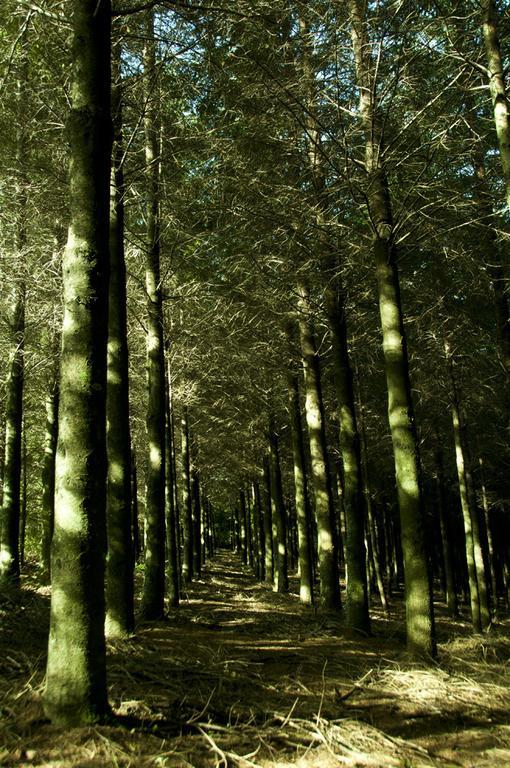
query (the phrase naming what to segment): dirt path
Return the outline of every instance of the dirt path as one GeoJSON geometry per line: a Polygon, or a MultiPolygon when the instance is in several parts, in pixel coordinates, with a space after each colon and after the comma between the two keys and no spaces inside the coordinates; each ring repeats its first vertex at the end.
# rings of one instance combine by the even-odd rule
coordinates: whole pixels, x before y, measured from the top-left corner
{"type": "Polygon", "coordinates": [[[373,638],[347,636],[339,619],[322,616],[300,605],[295,592],[282,597],[258,582],[229,552],[221,552],[184,596],[181,607],[166,622],[140,626],[134,639],[111,646],[109,660],[110,697],[119,721],[113,725],[59,732],[43,721],[40,701],[45,645],[47,597],[29,591],[24,609],[7,621],[0,645],[0,666],[5,682],[0,699],[3,715],[1,765],[76,766],[87,768],[102,766],[211,766],[329,768],[335,766],[462,766],[476,768],[510,766],[510,680],[508,624],[489,637],[472,639],[461,622],[454,626],[439,615],[440,634],[457,633],[457,640],[440,644],[439,664],[431,667],[408,663],[403,650],[401,622],[375,616],[373,638]],[[36,621],[34,632],[26,632],[36,621]]]}

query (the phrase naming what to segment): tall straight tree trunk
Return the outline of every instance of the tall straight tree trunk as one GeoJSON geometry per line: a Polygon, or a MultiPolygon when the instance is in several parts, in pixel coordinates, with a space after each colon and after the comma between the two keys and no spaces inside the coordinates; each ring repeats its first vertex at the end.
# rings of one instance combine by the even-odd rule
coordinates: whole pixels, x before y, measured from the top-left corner
{"type": "Polygon", "coordinates": [[[239,519],[240,529],[240,541],[242,564],[247,565],[248,563],[248,534],[247,530],[248,526],[247,516],[246,501],[244,491],[240,490],[240,515],[239,519]]]}
{"type": "Polygon", "coordinates": [[[166,420],[166,527],[168,562],[168,597],[170,607],[177,607],[179,603],[179,571],[178,540],[177,519],[174,488],[176,481],[174,464],[173,416],[170,357],[167,352],[166,420]]]}
{"type": "Polygon", "coordinates": [[[188,410],[186,406],[183,412],[181,423],[181,445],[182,467],[182,479],[183,539],[183,553],[182,570],[183,582],[188,583],[193,579],[193,536],[192,513],[191,483],[190,466],[189,427],[188,410]]]}
{"type": "Polygon", "coordinates": [[[360,93],[360,115],[365,136],[365,167],[367,178],[367,204],[373,231],[373,241],[388,396],[388,415],[394,453],[395,473],[399,505],[405,580],[407,645],[411,653],[435,655],[436,650],[432,592],[426,549],[419,471],[419,457],[409,374],[408,359],[401,302],[396,247],[394,241],[393,220],[390,196],[382,152],[383,138],[382,120],[376,101],[375,75],[369,47],[365,14],[368,6],[361,0],[349,0],[353,46],[357,80],[360,93]]]}
{"type": "Polygon", "coordinates": [[[309,293],[307,286],[301,282],[298,286],[299,302],[299,323],[301,350],[303,362],[306,401],[305,408],[311,459],[311,471],[315,502],[315,513],[317,524],[320,589],[320,604],[323,609],[334,611],[341,609],[340,589],[334,515],[332,504],[326,442],[325,426],[320,377],[319,360],[310,319],[309,293]]]}
{"type": "Polygon", "coordinates": [[[294,470],[295,499],[298,535],[298,553],[300,584],[300,601],[306,604],[313,604],[313,581],[311,535],[311,511],[307,485],[305,457],[301,419],[298,377],[292,370],[288,369],[287,374],[288,394],[294,470]]]}
{"type": "Polygon", "coordinates": [[[74,0],[71,5],[73,31],[71,109],[68,122],[68,135],[71,147],[70,182],[70,227],[63,268],[64,310],[62,341],[58,445],[56,469],[55,525],[52,547],[52,584],[51,613],[44,704],[46,714],[54,724],[64,727],[84,725],[101,718],[108,712],[104,629],[105,614],[104,585],[106,541],[106,365],[108,320],[109,196],[111,141],[110,103],[110,50],[111,4],[106,0],[74,0]]]}
{"type": "Polygon", "coordinates": [[[326,309],[332,341],[333,353],[333,368],[339,418],[340,436],[340,448],[343,470],[343,503],[346,520],[345,556],[348,576],[346,602],[348,627],[367,633],[370,631],[370,625],[365,566],[366,561],[364,540],[365,510],[361,464],[360,439],[357,424],[352,371],[349,357],[346,320],[343,296],[338,277],[330,275],[325,294],[326,309]]]}
{"type": "Polygon", "coordinates": [[[107,371],[107,443],[108,465],[107,500],[107,533],[108,545],[106,565],[106,615],[105,632],[108,637],[125,637],[134,630],[134,555],[131,519],[131,441],[129,417],[129,375],[128,368],[126,272],[124,253],[124,175],[123,170],[122,103],[120,63],[120,43],[112,50],[112,77],[114,85],[112,91],[113,144],[110,198],[110,266],[107,371]]]}
{"type": "Polygon", "coordinates": [[[258,529],[257,546],[258,577],[260,581],[265,581],[265,547],[266,545],[264,519],[260,489],[260,485],[257,481],[253,481],[253,487],[254,507],[257,520],[257,531],[258,529]]]}
{"type": "Polygon", "coordinates": [[[14,192],[17,215],[14,246],[17,262],[17,274],[12,276],[12,285],[8,318],[10,334],[9,362],[5,404],[5,428],[3,490],[0,523],[0,584],[18,584],[20,571],[20,496],[21,488],[24,367],[25,319],[25,299],[26,291],[25,280],[27,237],[27,189],[26,164],[27,142],[25,120],[28,72],[28,60],[26,30],[20,42],[16,100],[17,121],[16,138],[16,176],[14,192]]]}
{"type": "Polygon", "coordinates": [[[491,590],[493,609],[493,614],[497,615],[498,604],[497,583],[495,565],[495,555],[493,538],[489,507],[485,482],[484,471],[484,463],[481,455],[478,460],[480,469],[480,485],[482,505],[484,516],[487,537],[488,559],[488,564],[490,576],[491,590]]]}
{"type": "Polygon", "coordinates": [[[501,163],[505,185],[507,206],[510,210],[510,110],[506,91],[503,61],[498,34],[496,3],[492,0],[483,0],[482,11],[483,15],[482,32],[488,66],[489,84],[501,163]]]}
{"type": "Polygon", "coordinates": [[[137,465],[135,452],[132,445],[131,450],[132,459],[131,460],[131,495],[132,503],[131,514],[132,532],[134,559],[136,563],[140,562],[142,554],[143,546],[140,530],[138,499],[138,490],[137,465]]]}
{"type": "Polygon", "coordinates": [[[20,520],[21,525],[20,530],[20,566],[23,567],[25,563],[26,527],[27,529],[27,463],[28,459],[26,433],[26,416],[23,417],[22,434],[22,466],[21,489],[21,497],[20,520]]]}
{"type": "Polygon", "coordinates": [[[270,465],[268,456],[265,456],[263,463],[263,513],[265,544],[265,579],[266,583],[273,583],[274,577],[274,559],[272,529],[272,515],[271,492],[270,465]]]}
{"type": "Polygon", "coordinates": [[[441,448],[436,451],[437,493],[438,505],[445,575],[446,599],[449,614],[453,617],[458,616],[458,606],[452,545],[451,538],[451,533],[445,495],[445,486],[443,460],[441,448]]]}
{"type": "Polygon", "coordinates": [[[472,481],[470,464],[467,452],[466,439],[460,407],[459,393],[453,365],[453,361],[447,343],[445,347],[449,369],[452,392],[452,416],[460,497],[463,516],[466,545],[466,553],[472,621],[475,632],[480,632],[488,627],[490,623],[490,613],[485,578],[483,559],[480,541],[478,521],[474,495],[471,486],[472,481]]]}
{"type": "Polygon", "coordinates": [[[43,584],[49,583],[51,568],[51,544],[54,528],[55,480],[55,467],[58,431],[59,375],[59,353],[54,349],[55,360],[52,373],[50,387],[46,395],[45,406],[46,419],[45,426],[43,465],[41,476],[42,486],[42,521],[41,562],[42,568],[41,579],[43,584]]]}
{"type": "Polygon", "coordinates": [[[273,416],[269,424],[269,451],[271,495],[271,514],[273,526],[274,568],[273,579],[274,590],[281,593],[287,592],[289,587],[288,578],[287,527],[286,512],[283,495],[278,437],[273,416]]]}
{"type": "Polygon", "coordinates": [[[195,576],[201,576],[201,521],[202,513],[200,497],[200,478],[198,470],[195,466],[192,471],[192,514],[193,548],[193,572],[195,576]]]}
{"type": "Polygon", "coordinates": [[[164,615],[165,577],[165,374],[162,301],[160,270],[159,172],[160,164],[159,132],[157,120],[157,92],[156,47],[154,32],[154,13],[150,12],[147,18],[146,34],[147,38],[144,51],[144,64],[146,89],[145,136],[145,155],[147,171],[147,215],[146,285],[147,301],[147,362],[148,392],[147,431],[149,452],[146,476],[146,535],[145,568],[142,601],[142,614],[145,619],[157,619],[164,615]]]}

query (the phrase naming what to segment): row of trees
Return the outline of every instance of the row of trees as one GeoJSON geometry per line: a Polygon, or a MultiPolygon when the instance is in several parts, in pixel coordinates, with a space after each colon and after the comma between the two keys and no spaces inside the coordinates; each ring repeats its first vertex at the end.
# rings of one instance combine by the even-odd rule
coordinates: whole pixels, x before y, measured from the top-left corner
{"type": "Polygon", "coordinates": [[[301,601],[319,601],[323,610],[340,611],[340,571],[346,570],[346,622],[353,629],[369,632],[369,591],[375,584],[385,607],[390,589],[405,583],[407,643],[412,653],[435,654],[433,576],[441,576],[449,608],[455,614],[459,592],[469,597],[474,629],[485,629],[508,584],[507,468],[509,339],[506,265],[510,135],[504,73],[494,2],[416,8],[412,3],[350,3],[212,4],[73,2],[32,4],[15,0],[3,34],[7,44],[2,85],[8,95],[1,117],[9,158],[3,185],[4,301],[5,444],[0,575],[3,585],[18,582],[21,533],[26,528],[32,550],[42,531],[42,574],[52,583],[52,610],[45,705],[52,720],[63,723],[81,722],[107,714],[105,635],[129,634],[134,626],[133,574],[137,539],[144,541],[143,617],[156,620],[179,601],[179,585],[199,573],[204,549],[211,545],[213,509],[220,529],[231,514],[233,545],[279,592],[288,589],[288,560],[299,567],[301,601]],[[145,481],[144,536],[138,534],[136,475],[145,481]],[[59,263],[67,222],[69,227],[61,276],[59,263]],[[72,48],[62,45],[71,20],[72,48]],[[70,151],[61,146],[64,121],[70,151]]]}

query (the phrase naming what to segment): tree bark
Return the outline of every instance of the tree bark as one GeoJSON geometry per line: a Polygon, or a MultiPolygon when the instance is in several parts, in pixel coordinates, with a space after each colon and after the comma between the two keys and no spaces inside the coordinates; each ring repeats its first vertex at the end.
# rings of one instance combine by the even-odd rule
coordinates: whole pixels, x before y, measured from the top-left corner
{"type": "Polygon", "coordinates": [[[20,566],[20,496],[21,490],[24,369],[25,319],[26,286],[25,281],[27,234],[27,189],[26,164],[27,142],[25,121],[28,62],[26,31],[20,41],[16,101],[17,121],[16,136],[16,178],[14,188],[16,211],[16,224],[14,248],[18,265],[18,274],[12,276],[12,287],[9,299],[9,312],[8,316],[10,335],[9,363],[5,399],[5,431],[2,504],[0,523],[0,585],[19,584],[20,566]]]}
{"type": "Polygon", "coordinates": [[[287,592],[289,587],[288,580],[287,526],[286,515],[283,494],[279,450],[278,437],[273,417],[271,416],[269,426],[269,442],[270,450],[269,454],[270,468],[271,498],[271,514],[273,526],[273,542],[275,563],[274,567],[273,582],[274,590],[281,593],[287,592]]]}
{"type": "Polygon", "coordinates": [[[366,6],[361,0],[349,0],[353,46],[357,80],[360,93],[360,115],[365,137],[365,167],[367,178],[367,205],[373,231],[373,241],[388,396],[388,415],[393,447],[400,516],[405,579],[407,645],[410,652],[420,655],[435,655],[436,651],[432,588],[426,551],[421,491],[420,487],[418,445],[416,436],[398,272],[391,203],[385,168],[382,160],[383,138],[382,121],[376,101],[376,91],[373,81],[375,76],[371,59],[365,18],[366,6]]]}
{"type": "Polygon", "coordinates": [[[182,572],[183,581],[187,583],[191,582],[193,575],[193,536],[192,511],[190,464],[189,429],[188,410],[186,406],[183,412],[181,423],[181,444],[182,466],[182,485],[183,533],[183,549],[182,572]]]}
{"type": "Polygon", "coordinates": [[[338,277],[329,275],[330,280],[325,292],[326,309],[332,341],[334,378],[340,429],[340,447],[343,469],[343,503],[346,521],[345,555],[348,575],[346,601],[348,627],[367,633],[370,631],[365,563],[366,563],[364,539],[365,517],[365,505],[363,491],[360,444],[356,415],[352,369],[350,364],[344,303],[338,277]]]}
{"type": "Polygon", "coordinates": [[[152,10],[147,19],[146,40],[144,51],[144,63],[146,90],[145,135],[145,154],[147,173],[147,239],[146,262],[147,324],[147,374],[149,395],[147,417],[147,431],[149,452],[146,474],[146,536],[144,581],[142,600],[142,614],[145,619],[159,619],[164,613],[165,579],[165,373],[162,300],[160,270],[159,174],[160,170],[160,154],[157,119],[156,60],[154,30],[154,14],[152,10]]]}
{"type": "Polygon", "coordinates": [[[52,582],[51,615],[44,705],[46,714],[54,724],[64,727],[83,725],[104,717],[108,711],[106,675],[104,627],[105,614],[104,587],[106,540],[106,362],[107,342],[109,181],[111,145],[110,99],[110,44],[111,6],[109,0],[75,0],[72,4],[72,27],[73,31],[71,109],[68,122],[68,132],[71,148],[70,183],[70,227],[63,268],[64,310],[62,341],[58,443],[56,469],[55,522],[52,550],[52,582]]]}
{"type": "Polygon", "coordinates": [[[325,428],[320,377],[319,361],[314,337],[310,322],[309,294],[307,286],[302,282],[298,284],[299,304],[299,322],[301,349],[303,364],[306,401],[305,408],[311,459],[311,471],[315,502],[315,515],[317,523],[319,571],[320,585],[320,605],[324,610],[335,611],[340,610],[341,604],[335,527],[330,488],[329,468],[327,454],[325,428]]]}
{"type": "Polygon", "coordinates": [[[51,379],[51,384],[46,396],[45,405],[46,420],[45,425],[44,448],[43,464],[41,476],[42,486],[42,497],[41,504],[42,508],[41,573],[41,580],[43,584],[49,584],[51,575],[51,544],[54,528],[55,486],[55,467],[58,431],[59,378],[59,354],[55,337],[53,354],[55,358],[51,379]]]}
{"type": "Polygon", "coordinates": [[[165,499],[166,509],[166,527],[168,562],[168,598],[170,607],[177,607],[180,601],[179,586],[179,572],[178,539],[177,520],[175,500],[175,487],[176,480],[174,468],[174,453],[175,449],[173,437],[173,412],[172,397],[171,374],[169,358],[167,353],[166,419],[166,495],[165,499]]]}
{"type": "Polygon", "coordinates": [[[311,511],[307,485],[305,457],[301,419],[298,377],[289,367],[287,373],[288,395],[292,443],[296,510],[298,537],[298,554],[300,585],[300,601],[306,604],[313,604],[313,579],[310,523],[311,519],[311,511]]]}
{"type": "Polygon", "coordinates": [[[106,615],[105,632],[108,637],[125,637],[134,631],[134,557],[131,518],[131,441],[129,417],[129,369],[128,362],[126,272],[124,252],[124,190],[122,119],[122,98],[120,76],[120,47],[118,43],[112,51],[112,103],[113,143],[110,200],[110,266],[107,371],[107,443],[108,465],[107,500],[107,529],[108,547],[106,565],[106,615]]]}
{"type": "Polygon", "coordinates": [[[482,32],[488,66],[489,84],[501,163],[505,185],[507,206],[510,210],[510,112],[505,83],[503,62],[497,28],[497,12],[494,0],[484,0],[482,8],[483,17],[482,26],[482,32]]]}

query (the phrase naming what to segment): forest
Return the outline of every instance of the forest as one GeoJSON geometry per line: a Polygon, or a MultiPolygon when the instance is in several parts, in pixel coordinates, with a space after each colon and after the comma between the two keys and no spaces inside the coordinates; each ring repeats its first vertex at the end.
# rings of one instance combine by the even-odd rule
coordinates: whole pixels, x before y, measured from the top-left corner
{"type": "Polygon", "coordinates": [[[502,0],[1,0],[0,31],[0,765],[63,768],[339,768],[510,767],[510,95],[510,2],[502,0]]]}

